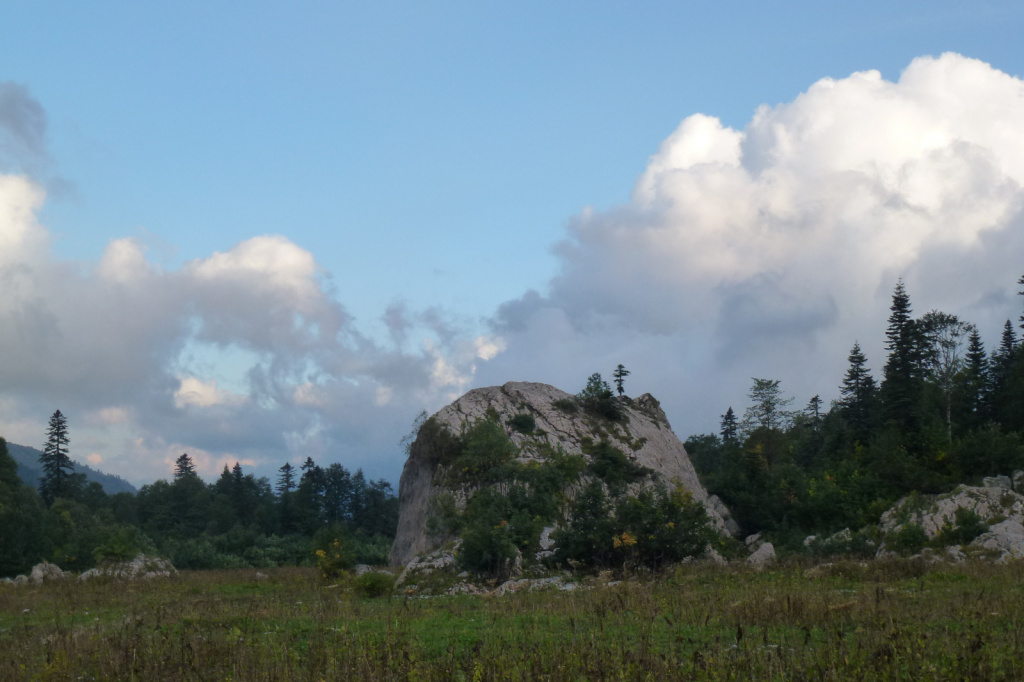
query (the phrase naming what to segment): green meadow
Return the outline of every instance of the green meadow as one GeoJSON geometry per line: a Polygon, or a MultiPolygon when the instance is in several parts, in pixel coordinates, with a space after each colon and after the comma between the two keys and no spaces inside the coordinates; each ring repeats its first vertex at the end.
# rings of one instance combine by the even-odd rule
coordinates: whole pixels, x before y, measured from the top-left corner
{"type": "Polygon", "coordinates": [[[744,567],[683,566],[659,575],[628,576],[613,585],[593,577],[582,580],[578,590],[522,592],[501,596],[420,596],[401,593],[375,598],[360,596],[351,580],[323,581],[312,568],[272,568],[259,580],[253,570],[185,572],[174,578],[147,582],[58,582],[35,586],[0,586],[0,680],[646,680],[675,679],[725,680],[918,679],[983,680],[1024,679],[1024,564],[927,564],[917,559],[862,562],[842,561],[829,565],[785,564],[760,572],[744,567]]]}

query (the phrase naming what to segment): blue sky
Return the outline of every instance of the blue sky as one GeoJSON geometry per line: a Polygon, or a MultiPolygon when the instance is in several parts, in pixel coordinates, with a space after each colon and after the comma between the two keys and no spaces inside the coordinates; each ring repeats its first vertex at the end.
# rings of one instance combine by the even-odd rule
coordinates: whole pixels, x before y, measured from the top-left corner
{"type": "MultiPolygon", "coordinates": [[[[741,403],[751,375],[778,373],[796,393],[834,393],[853,334],[879,336],[894,276],[912,274],[917,259],[893,264],[864,286],[872,304],[847,321],[841,294],[818,306],[788,302],[785,328],[832,331],[797,354],[818,356],[803,369],[786,360],[795,346],[782,340],[755,353],[762,361],[724,375],[718,362],[751,332],[720,317],[699,318],[705,334],[634,312],[709,296],[666,274],[642,302],[616,297],[588,278],[600,267],[616,269],[615,246],[587,240],[635,208],[635,187],[659,149],[685,118],[698,113],[719,119],[725,129],[746,131],[759,107],[791,104],[818,81],[876,69],[884,82],[896,82],[915,58],[953,52],[1013,78],[1024,74],[1024,5],[1006,2],[809,3],[310,3],[12,3],[6,7],[0,29],[0,83],[13,84],[43,111],[45,135],[20,143],[9,119],[8,146],[0,145],[0,171],[28,180],[47,194],[33,214],[49,240],[44,261],[88,288],[112,242],[130,237],[154,271],[175,280],[260,235],[281,235],[296,251],[288,261],[319,286],[315,308],[291,311],[319,330],[330,307],[348,336],[331,349],[303,337],[258,337],[256,317],[214,333],[222,305],[241,310],[228,292],[166,281],[152,292],[180,292],[175,324],[137,330],[145,351],[112,394],[92,401],[87,381],[33,380],[26,369],[0,389],[0,431],[13,441],[36,445],[48,415],[60,401],[93,461],[141,482],[165,474],[177,448],[203,453],[211,470],[236,457],[268,474],[285,460],[314,455],[397,481],[402,455],[396,443],[418,409],[435,410],[463,388],[520,379],[540,380],[578,391],[588,373],[632,362],[636,389],[660,396],[680,435],[714,428],[725,401],[741,403]],[[557,310],[571,328],[571,338],[551,334],[558,322],[510,322],[509,309],[557,310]],[[186,379],[233,394],[180,399],[186,379]],[[381,404],[349,423],[339,416],[371,395],[381,404]],[[295,398],[305,385],[332,390],[331,404],[295,398]],[[270,373],[282,381],[273,397],[252,387],[270,373]],[[249,421],[260,422],[259,438],[231,440],[249,421]],[[596,314],[613,327],[639,330],[617,337],[590,319],[596,314]],[[298,251],[312,256],[317,268],[307,272],[298,251]],[[173,338],[169,349],[156,342],[157,329],[173,338]],[[529,291],[546,303],[530,308],[529,291]]],[[[985,292],[989,307],[944,296],[922,265],[918,293],[926,307],[959,305],[980,324],[1013,314],[1013,271],[1001,272],[985,292]]],[[[607,279],[632,282],[657,268],[643,251],[607,279]]],[[[100,336],[75,362],[115,367],[100,336]]],[[[996,201],[998,231],[1016,239],[1020,218],[996,201]]],[[[48,292],[58,325],[71,323],[58,313],[64,293],[48,292]]],[[[117,321],[100,317],[89,322],[121,337],[117,321]]],[[[861,339],[880,370],[879,339],[861,339]]],[[[786,279],[789,271],[776,263],[761,274],[786,279]]],[[[0,363],[22,363],[13,344],[0,363]]],[[[287,311],[261,323],[281,323],[287,311]]]]}

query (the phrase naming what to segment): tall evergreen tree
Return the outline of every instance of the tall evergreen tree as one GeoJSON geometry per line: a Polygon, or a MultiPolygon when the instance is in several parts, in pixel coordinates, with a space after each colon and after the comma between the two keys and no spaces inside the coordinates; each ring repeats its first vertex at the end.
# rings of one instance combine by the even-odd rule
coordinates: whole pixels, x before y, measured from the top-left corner
{"type": "MultiPolygon", "coordinates": [[[[1020,328],[1024,330],[1024,313],[1022,313],[1020,317],[1020,328]]],[[[1024,276],[1020,276],[1022,277],[1018,280],[1018,284],[1024,287],[1024,281],[1024,276]]],[[[1024,288],[1022,288],[1018,293],[1019,295],[1024,296],[1024,288]]]]}
{"type": "Polygon", "coordinates": [[[912,311],[909,296],[900,278],[892,296],[891,312],[886,333],[888,357],[884,369],[884,377],[881,389],[881,396],[886,418],[900,427],[905,433],[918,431],[918,412],[923,390],[923,336],[919,325],[911,316],[912,311]]]}
{"type": "Polygon", "coordinates": [[[870,420],[872,408],[877,388],[875,381],[866,365],[867,360],[860,347],[858,342],[855,342],[848,357],[849,367],[841,385],[840,392],[842,396],[840,403],[856,440],[865,441],[870,431],[870,420]]]}
{"type": "Polygon", "coordinates": [[[192,477],[197,476],[196,468],[192,459],[187,453],[184,453],[175,460],[174,480],[179,480],[186,477],[192,477]]]}
{"type": "Polygon", "coordinates": [[[279,470],[280,473],[278,478],[277,489],[278,494],[283,496],[295,488],[294,475],[294,469],[291,464],[286,462],[279,470]]]}
{"type": "Polygon", "coordinates": [[[74,467],[69,457],[69,442],[67,420],[58,408],[53,414],[50,419],[47,431],[47,440],[40,458],[42,469],[42,475],[39,486],[40,495],[48,506],[52,505],[55,499],[68,494],[70,477],[74,467]]]}
{"type": "Polygon", "coordinates": [[[738,434],[738,421],[733,409],[730,405],[726,413],[721,416],[721,427],[720,434],[724,442],[729,443],[736,442],[738,434]]]}
{"type": "Polygon", "coordinates": [[[631,373],[620,363],[613,372],[613,376],[617,391],[620,398],[624,395],[624,378],[631,373]]]}
{"type": "Polygon", "coordinates": [[[988,411],[988,400],[990,388],[989,363],[983,342],[977,328],[972,328],[969,337],[966,358],[964,389],[964,417],[969,428],[977,428],[984,422],[988,411]]]}

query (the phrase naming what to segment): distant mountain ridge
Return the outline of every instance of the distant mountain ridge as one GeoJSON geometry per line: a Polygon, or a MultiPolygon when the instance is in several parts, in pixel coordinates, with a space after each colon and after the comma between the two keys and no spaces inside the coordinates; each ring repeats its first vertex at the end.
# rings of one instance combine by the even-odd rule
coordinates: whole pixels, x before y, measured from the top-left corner
{"type": "MultiPolygon", "coordinates": [[[[8,442],[7,446],[10,454],[17,464],[17,473],[24,483],[37,489],[42,474],[39,459],[41,451],[35,448],[8,442]]],[[[135,494],[139,491],[129,482],[118,476],[105,473],[73,460],[74,466],[74,472],[85,474],[87,481],[94,481],[99,483],[107,494],[113,494],[124,492],[135,494]]]]}

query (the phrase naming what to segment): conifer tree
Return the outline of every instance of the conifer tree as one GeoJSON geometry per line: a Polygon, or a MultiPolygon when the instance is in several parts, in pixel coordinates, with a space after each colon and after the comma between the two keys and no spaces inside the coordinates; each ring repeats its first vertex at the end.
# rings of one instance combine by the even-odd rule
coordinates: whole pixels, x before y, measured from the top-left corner
{"type": "Polygon", "coordinates": [[[976,427],[982,424],[988,411],[988,401],[990,389],[989,362],[980,334],[976,328],[972,328],[969,337],[966,355],[965,380],[965,416],[971,428],[976,427]]]}
{"type": "Polygon", "coordinates": [[[850,365],[841,385],[840,392],[842,396],[840,403],[857,440],[865,440],[869,434],[871,406],[877,389],[875,381],[866,365],[867,360],[860,348],[859,343],[855,342],[848,357],[850,365]]]}
{"type": "Polygon", "coordinates": [[[753,378],[754,383],[748,395],[753,404],[745,410],[742,427],[747,434],[758,428],[779,429],[784,430],[790,426],[792,419],[792,414],[784,408],[793,402],[793,398],[783,398],[779,385],[781,380],[772,380],[753,378]]]}
{"type": "Polygon", "coordinates": [[[729,406],[726,413],[721,416],[721,428],[720,433],[724,442],[729,443],[736,442],[738,433],[738,421],[732,407],[729,406]]]}
{"type": "Polygon", "coordinates": [[[617,391],[620,398],[624,395],[624,388],[623,386],[625,377],[631,373],[627,370],[626,370],[623,364],[619,364],[613,372],[613,376],[617,391]]]}
{"type": "Polygon", "coordinates": [[[55,499],[68,494],[69,482],[73,466],[69,456],[69,441],[67,423],[66,419],[59,409],[52,414],[47,431],[47,440],[40,458],[42,469],[42,475],[39,486],[40,495],[48,506],[52,505],[55,499]]]}
{"type": "Polygon", "coordinates": [[[184,453],[175,460],[175,468],[173,476],[176,481],[184,478],[197,476],[197,474],[193,460],[187,453],[184,453]]]}
{"type": "Polygon", "coordinates": [[[884,378],[881,389],[881,396],[886,418],[901,427],[904,432],[917,431],[917,414],[923,388],[923,336],[919,325],[911,316],[912,311],[909,297],[900,278],[893,294],[888,327],[886,332],[888,357],[884,369],[884,378]]]}
{"type": "Polygon", "coordinates": [[[291,491],[295,488],[294,477],[294,469],[291,464],[286,462],[279,470],[280,474],[278,479],[277,488],[278,494],[282,496],[291,491]]]}

